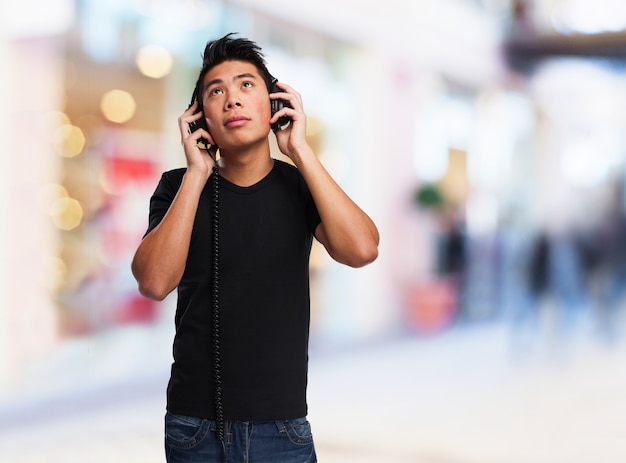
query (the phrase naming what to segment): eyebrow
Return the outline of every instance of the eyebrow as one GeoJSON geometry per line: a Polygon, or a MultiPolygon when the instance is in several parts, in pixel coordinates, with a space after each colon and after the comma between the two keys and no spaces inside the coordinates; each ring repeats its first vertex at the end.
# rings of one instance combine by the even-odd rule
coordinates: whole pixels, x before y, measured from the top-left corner
{"type": "MultiPolygon", "coordinates": [[[[242,79],[251,78],[256,80],[257,77],[254,74],[248,73],[237,74],[233,79],[233,81],[242,79]]],[[[205,90],[207,89],[211,86],[215,84],[220,84],[224,82],[224,80],[220,78],[216,78],[211,80],[205,84],[204,89],[205,90]]]]}

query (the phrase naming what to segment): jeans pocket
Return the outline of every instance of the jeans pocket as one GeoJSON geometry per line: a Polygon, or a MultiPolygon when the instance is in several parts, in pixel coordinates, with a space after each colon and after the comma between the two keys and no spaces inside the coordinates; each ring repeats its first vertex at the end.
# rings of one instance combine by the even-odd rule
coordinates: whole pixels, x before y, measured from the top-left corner
{"type": "Polygon", "coordinates": [[[187,449],[192,448],[199,444],[204,438],[209,430],[208,421],[198,418],[167,413],[165,419],[165,433],[166,445],[176,448],[183,449],[187,449]]]}
{"type": "Polygon", "coordinates": [[[297,445],[310,445],[313,443],[313,439],[310,422],[304,417],[291,420],[282,421],[282,428],[291,442],[297,445]]]}

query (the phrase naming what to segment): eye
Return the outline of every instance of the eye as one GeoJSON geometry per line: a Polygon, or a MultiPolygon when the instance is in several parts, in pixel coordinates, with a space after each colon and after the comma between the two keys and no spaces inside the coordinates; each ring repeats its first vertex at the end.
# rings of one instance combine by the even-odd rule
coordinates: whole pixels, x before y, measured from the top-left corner
{"type": "Polygon", "coordinates": [[[249,81],[244,81],[242,85],[245,88],[251,88],[253,85],[253,83],[249,81]]]}
{"type": "Polygon", "coordinates": [[[222,94],[223,92],[221,88],[214,88],[209,91],[209,96],[218,95],[222,94]]]}

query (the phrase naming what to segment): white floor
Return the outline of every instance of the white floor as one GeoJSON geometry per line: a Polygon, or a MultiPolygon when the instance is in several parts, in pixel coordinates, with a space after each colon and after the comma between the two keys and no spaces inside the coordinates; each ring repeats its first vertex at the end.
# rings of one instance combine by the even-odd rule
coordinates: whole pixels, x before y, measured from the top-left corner
{"type": "MultiPolygon", "coordinates": [[[[434,337],[402,339],[381,346],[334,352],[311,352],[309,395],[310,417],[321,463],[622,463],[626,461],[626,342],[610,346],[584,332],[567,340],[538,336],[530,341],[526,350],[513,349],[508,327],[495,325],[465,328],[434,337]]],[[[31,373],[31,379],[18,390],[4,391],[0,396],[0,463],[142,463],[164,462],[162,447],[162,421],[171,341],[168,334],[135,327],[97,340],[89,339],[74,343],[31,373]]]]}

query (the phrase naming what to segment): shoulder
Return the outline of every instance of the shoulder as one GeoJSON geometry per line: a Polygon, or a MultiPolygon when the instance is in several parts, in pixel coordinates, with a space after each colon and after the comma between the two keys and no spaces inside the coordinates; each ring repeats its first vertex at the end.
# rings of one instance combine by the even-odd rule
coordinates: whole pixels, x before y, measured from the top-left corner
{"type": "Polygon", "coordinates": [[[153,196],[156,197],[170,197],[176,194],[182,183],[182,180],[187,168],[180,168],[163,172],[157,186],[153,196]]]}
{"type": "Polygon", "coordinates": [[[178,168],[163,172],[159,183],[159,187],[162,188],[173,189],[177,191],[182,183],[183,177],[187,169],[185,168],[178,168]]]}
{"type": "Polygon", "coordinates": [[[296,166],[284,161],[279,160],[275,160],[275,169],[278,175],[281,179],[282,184],[286,186],[286,190],[291,197],[297,197],[306,204],[307,209],[315,212],[316,208],[312,195],[304,178],[296,166]]]}
{"type": "Polygon", "coordinates": [[[285,181],[296,184],[300,184],[304,181],[302,176],[298,169],[293,165],[287,162],[281,160],[275,159],[275,171],[279,177],[280,177],[285,181]]]}
{"type": "Polygon", "coordinates": [[[295,175],[299,174],[298,169],[293,165],[285,161],[278,159],[274,159],[275,167],[275,169],[279,172],[287,174],[295,175]]]}
{"type": "Polygon", "coordinates": [[[162,174],[162,181],[166,181],[180,185],[182,182],[183,177],[187,169],[185,168],[179,168],[166,171],[162,174]]]}

